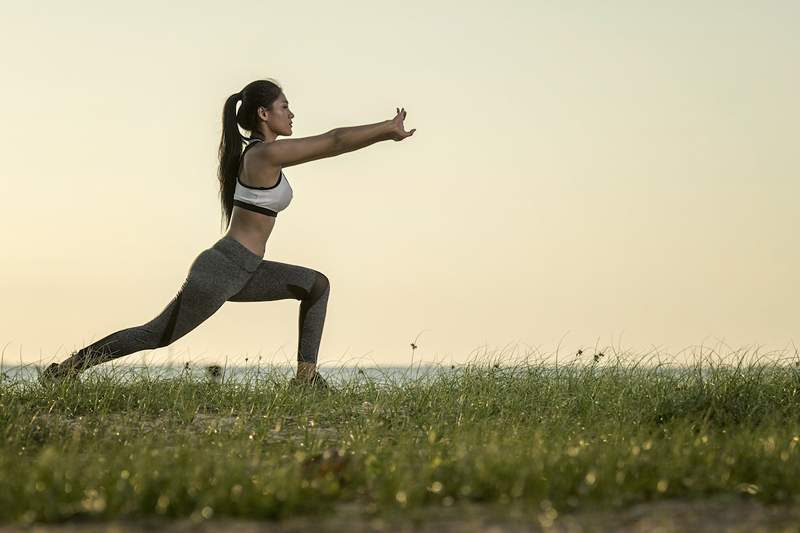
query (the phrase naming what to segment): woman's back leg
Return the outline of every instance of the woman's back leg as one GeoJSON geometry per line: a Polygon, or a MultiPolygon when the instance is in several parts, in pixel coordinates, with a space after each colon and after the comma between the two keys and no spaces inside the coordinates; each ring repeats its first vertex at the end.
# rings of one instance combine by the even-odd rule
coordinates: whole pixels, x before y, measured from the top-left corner
{"type": "Polygon", "coordinates": [[[217,250],[209,249],[202,252],[192,264],[186,279],[177,294],[155,318],[141,325],[124,329],[111,334],[79,350],[60,365],[67,369],[81,370],[110,360],[144,350],[165,347],[187,334],[216,312],[230,296],[239,291],[249,278],[250,274],[237,266],[217,250]]]}

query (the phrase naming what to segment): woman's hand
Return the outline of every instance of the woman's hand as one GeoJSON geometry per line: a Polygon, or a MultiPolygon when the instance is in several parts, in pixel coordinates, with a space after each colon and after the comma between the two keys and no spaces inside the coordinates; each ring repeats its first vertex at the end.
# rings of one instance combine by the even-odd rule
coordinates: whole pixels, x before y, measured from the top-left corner
{"type": "Polygon", "coordinates": [[[400,141],[412,135],[416,130],[416,128],[409,131],[405,131],[403,122],[406,116],[404,108],[397,108],[397,114],[391,121],[391,126],[390,139],[396,141],[400,141]]]}

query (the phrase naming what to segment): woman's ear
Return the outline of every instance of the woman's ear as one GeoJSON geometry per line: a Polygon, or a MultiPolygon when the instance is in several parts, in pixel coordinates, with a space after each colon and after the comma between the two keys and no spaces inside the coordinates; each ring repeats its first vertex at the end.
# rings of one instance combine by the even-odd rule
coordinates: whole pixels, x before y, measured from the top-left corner
{"type": "Polygon", "coordinates": [[[262,106],[257,107],[257,114],[260,119],[264,121],[268,120],[268,109],[262,106]]]}

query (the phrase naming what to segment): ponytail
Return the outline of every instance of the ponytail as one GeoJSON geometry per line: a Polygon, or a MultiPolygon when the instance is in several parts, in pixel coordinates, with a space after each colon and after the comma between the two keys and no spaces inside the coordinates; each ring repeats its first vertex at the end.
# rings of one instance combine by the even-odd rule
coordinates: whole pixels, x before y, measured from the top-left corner
{"type": "Polygon", "coordinates": [[[236,108],[238,102],[241,98],[241,93],[237,93],[228,97],[224,105],[222,119],[222,134],[218,154],[219,158],[218,177],[220,184],[220,198],[222,209],[222,221],[223,231],[229,224],[232,211],[236,176],[238,172],[242,150],[242,144],[241,135],[237,125],[236,108]]]}

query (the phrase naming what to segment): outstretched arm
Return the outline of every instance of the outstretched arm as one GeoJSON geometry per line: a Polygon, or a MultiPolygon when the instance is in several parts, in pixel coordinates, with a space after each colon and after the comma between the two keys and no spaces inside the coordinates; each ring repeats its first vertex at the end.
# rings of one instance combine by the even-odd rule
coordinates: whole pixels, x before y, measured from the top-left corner
{"type": "Polygon", "coordinates": [[[368,125],[336,128],[320,135],[297,139],[284,139],[276,140],[254,149],[253,153],[256,163],[260,160],[265,164],[273,166],[287,167],[323,158],[330,157],[362,148],[383,140],[392,140],[399,141],[412,135],[417,130],[405,131],[403,124],[406,113],[404,109],[398,109],[397,115],[392,119],[368,125]]]}
{"type": "Polygon", "coordinates": [[[391,131],[391,119],[376,123],[365,125],[349,127],[342,127],[334,129],[336,151],[337,155],[363,148],[380,141],[389,140],[391,131]]]}
{"type": "Polygon", "coordinates": [[[412,135],[416,130],[416,128],[407,133],[404,128],[403,122],[407,114],[404,109],[397,109],[397,116],[392,119],[376,123],[361,126],[337,128],[333,130],[337,141],[337,154],[356,150],[370,145],[376,142],[386,140],[392,140],[399,141],[412,135]]]}

